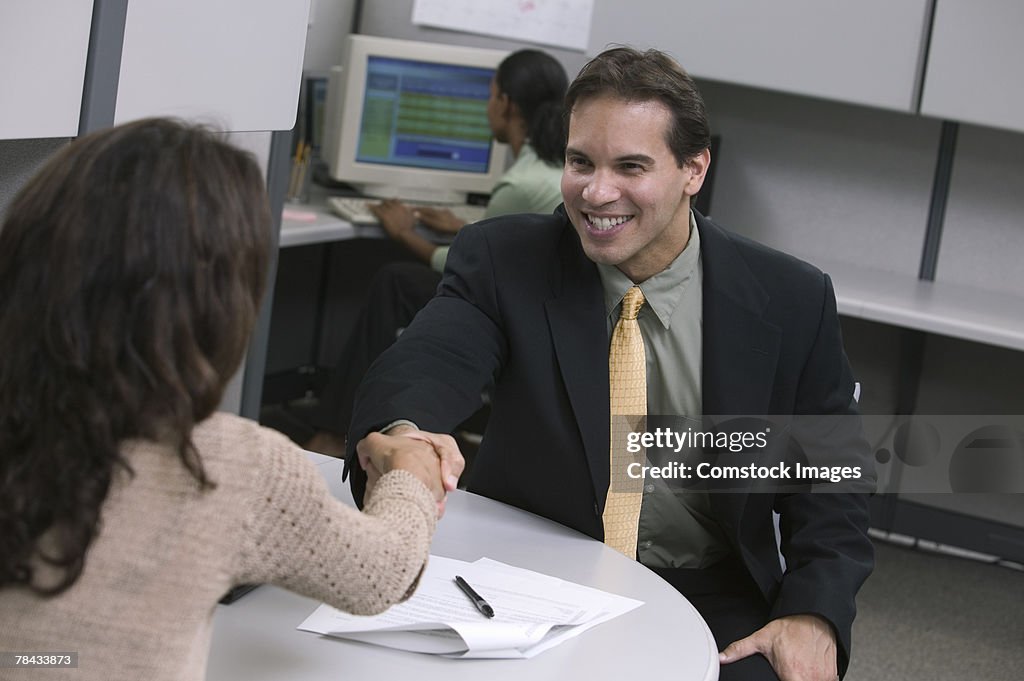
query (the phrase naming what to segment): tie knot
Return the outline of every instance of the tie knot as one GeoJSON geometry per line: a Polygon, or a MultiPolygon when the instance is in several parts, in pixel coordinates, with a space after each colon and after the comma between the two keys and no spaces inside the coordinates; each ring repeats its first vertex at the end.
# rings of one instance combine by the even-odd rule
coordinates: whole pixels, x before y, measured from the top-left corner
{"type": "Polygon", "coordinates": [[[636,319],[639,311],[645,301],[644,295],[638,286],[632,286],[626,293],[623,299],[620,314],[620,318],[625,319],[636,319]]]}

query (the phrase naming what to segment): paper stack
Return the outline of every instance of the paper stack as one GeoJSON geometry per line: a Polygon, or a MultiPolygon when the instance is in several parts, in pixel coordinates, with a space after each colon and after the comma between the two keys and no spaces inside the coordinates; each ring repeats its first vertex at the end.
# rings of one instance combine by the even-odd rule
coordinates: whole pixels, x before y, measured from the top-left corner
{"type": "Polygon", "coordinates": [[[472,563],[432,555],[416,592],[408,601],[397,605],[380,615],[370,617],[354,616],[323,604],[298,626],[300,630],[361,641],[404,650],[460,658],[529,658],[595,626],[639,607],[642,602],[484,558],[472,563]],[[455,575],[461,575],[495,610],[493,620],[481,614],[455,584],[455,575]]]}

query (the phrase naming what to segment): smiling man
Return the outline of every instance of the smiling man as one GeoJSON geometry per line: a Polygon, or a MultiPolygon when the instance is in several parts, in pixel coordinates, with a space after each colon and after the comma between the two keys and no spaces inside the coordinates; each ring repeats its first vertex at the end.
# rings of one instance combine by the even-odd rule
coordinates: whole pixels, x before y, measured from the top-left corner
{"type": "Polygon", "coordinates": [[[666,269],[686,247],[690,232],[690,201],[702,185],[710,158],[707,146],[678,161],[666,142],[666,132],[672,128],[673,117],[667,105],[657,100],[628,101],[612,93],[578,100],[571,110],[570,129],[562,187],[565,208],[580,237],[584,252],[596,264],[614,266],[636,283],[641,283],[666,269]]]}
{"type": "MultiPolygon", "coordinates": [[[[465,228],[454,243],[439,292],[397,342],[368,372],[357,400],[349,447],[366,433],[380,429],[450,432],[479,406],[481,392],[490,388],[493,409],[467,488],[542,515],[598,538],[654,570],[687,597],[704,616],[723,651],[721,679],[834,679],[848,667],[855,594],[871,570],[873,555],[867,533],[867,499],[859,494],[710,492],[645,483],[623,495],[633,500],[625,535],[612,516],[618,502],[616,452],[609,453],[613,414],[666,415],[699,423],[702,414],[855,416],[854,383],[842,346],[831,280],[814,267],[727,232],[690,208],[711,162],[706,108],[690,76],[663,52],[615,48],[602,53],[584,67],[567,92],[568,140],[562,186],[564,205],[552,215],[512,215],[465,228]],[[641,375],[639,385],[625,390],[619,380],[620,313],[631,328],[631,366],[641,375]],[[779,512],[785,573],[779,563],[772,512],[779,512]],[[639,400],[622,412],[623,389],[639,400]]],[[[378,474],[353,467],[355,498],[378,474]]],[[[840,443],[860,452],[860,440],[840,443]]]]}

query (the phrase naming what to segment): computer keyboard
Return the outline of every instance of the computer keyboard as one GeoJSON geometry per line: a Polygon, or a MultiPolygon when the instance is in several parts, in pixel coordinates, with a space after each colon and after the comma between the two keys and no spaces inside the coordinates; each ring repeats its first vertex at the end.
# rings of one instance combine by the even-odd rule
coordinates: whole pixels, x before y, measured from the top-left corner
{"type": "MultiPolygon", "coordinates": [[[[379,199],[360,197],[328,197],[327,202],[328,207],[336,214],[346,220],[355,224],[377,224],[378,220],[369,209],[369,205],[380,203],[379,199]]],[[[467,204],[433,204],[408,202],[405,204],[414,209],[421,206],[427,206],[445,208],[450,210],[458,217],[467,223],[475,222],[483,218],[487,207],[467,204]]]]}

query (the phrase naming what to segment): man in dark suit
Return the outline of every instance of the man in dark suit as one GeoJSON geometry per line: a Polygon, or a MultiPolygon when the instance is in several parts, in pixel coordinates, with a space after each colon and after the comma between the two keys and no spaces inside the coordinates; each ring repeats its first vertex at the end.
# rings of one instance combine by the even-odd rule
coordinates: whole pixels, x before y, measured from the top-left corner
{"type": "MultiPolygon", "coordinates": [[[[543,515],[599,539],[606,538],[602,516],[609,487],[609,338],[627,290],[639,286],[645,298],[638,319],[646,350],[647,413],[677,416],[782,414],[855,418],[854,383],[843,349],[830,279],[812,266],[725,231],[689,208],[710,164],[709,129],[703,103],[690,77],[663,52],[614,48],[591,60],[570,87],[566,101],[569,129],[562,189],[565,202],[553,215],[518,215],[466,227],[455,241],[438,295],[369,371],[358,394],[349,447],[371,430],[450,432],[479,406],[483,390],[493,397],[490,420],[468,482],[470,490],[543,515]]],[[[848,666],[855,594],[873,566],[873,553],[867,534],[867,500],[862,494],[789,491],[716,493],[668,488],[645,482],[636,549],[627,551],[686,594],[706,619],[723,650],[721,679],[833,679],[848,666]],[[773,510],[780,515],[781,546],[788,567],[783,574],[773,526],[773,510]]],[[[351,466],[356,499],[376,473],[351,466]]],[[[839,444],[860,453],[862,443],[856,435],[839,444]]]]}

